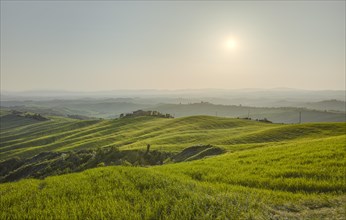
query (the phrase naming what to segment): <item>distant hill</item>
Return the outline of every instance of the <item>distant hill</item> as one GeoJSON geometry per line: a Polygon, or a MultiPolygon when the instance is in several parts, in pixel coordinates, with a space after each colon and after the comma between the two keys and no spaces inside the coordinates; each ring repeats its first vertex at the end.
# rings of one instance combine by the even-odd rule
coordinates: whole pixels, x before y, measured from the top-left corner
{"type": "Polygon", "coordinates": [[[335,100],[326,100],[324,101],[317,102],[313,102],[307,103],[302,105],[302,107],[306,107],[306,108],[319,110],[326,111],[337,111],[344,112],[345,114],[346,108],[346,103],[345,101],[335,100]]]}
{"type": "MultiPolygon", "coordinates": [[[[136,99],[128,99],[118,98],[116,99],[89,99],[67,100],[26,101],[1,101],[1,108],[7,110],[13,110],[31,112],[43,115],[58,116],[74,116],[78,115],[78,118],[118,118],[122,114],[126,114],[140,109],[143,110],[158,111],[164,114],[170,114],[175,117],[181,117],[197,115],[205,115],[229,117],[235,118],[240,117],[250,117],[253,119],[261,119],[266,118],[276,123],[299,123],[299,112],[302,112],[302,122],[338,122],[345,121],[345,111],[342,111],[346,102],[333,100],[319,102],[301,103],[282,101],[276,101],[267,105],[280,106],[291,106],[289,107],[259,107],[237,104],[238,105],[226,104],[215,104],[204,101],[192,102],[182,99],[167,99],[166,101],[174,103],[155,103],[158,101],[165,101],[165,99],[136,99]],[[179,105],[179,101],[184,101],[179,105]]],[[[261,100],[256,100],[257,105],[265,105],[265,103],[260,103],[261,100]]],[[[240,103],[242,100],[234,101],[240,103]]]]}
{"type": "Polygon", "coordinates": [[[266,118],[276,123],[299,123],[299,112],[301,112],[301,122],[344,122],[345,120],[346,114],[341,112],[332,112],[312,110],[304,108],[282,107],[273,108],[257,107],[252,107],[237,105],[239,106],[231,105],[215,105],[210,103],[202,102],[203,103],[181,104],[164,104],[156,106],[151,110],[157,110],[161,112],[169,113],[175,117],[182,117],[196,115],[205,115],[216,116],[231,117],[235,118],[238,117],[240,118],[249,117],[253,119],[261,119],[266,118]]]}
{"type": "Polygon", "coordinates": [[[129,102],[125,102],[117,100],[93,100],[84,99],[80,100],[58,100],[36,101],[1,101],[1,107],[4,108],[21,111],[28,111],[46,115],[60,116],[75,115],[83,115],[88,117],[105,118],[113,118],[117,117],[122,113],[127,112],[131,112],[142,108],[146,108],[153,105],[145,104],[140,104],[129,102]]]}

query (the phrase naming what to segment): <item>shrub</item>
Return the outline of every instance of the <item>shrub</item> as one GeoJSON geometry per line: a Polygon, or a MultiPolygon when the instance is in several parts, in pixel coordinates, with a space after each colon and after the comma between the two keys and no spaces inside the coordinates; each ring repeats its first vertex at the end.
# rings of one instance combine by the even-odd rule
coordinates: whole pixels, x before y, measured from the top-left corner
{"type": "Polygon", "coordinates": [[[104,162],[100,162],[97,166],[98,167],[104,167],[105,165],[105,163],[104,162]]]}

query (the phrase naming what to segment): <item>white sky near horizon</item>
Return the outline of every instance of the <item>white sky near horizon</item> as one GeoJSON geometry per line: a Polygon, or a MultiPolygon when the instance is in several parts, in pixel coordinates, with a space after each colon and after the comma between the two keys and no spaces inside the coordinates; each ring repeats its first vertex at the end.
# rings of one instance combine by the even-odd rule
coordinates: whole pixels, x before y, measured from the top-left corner
{"type": "Polygon", "coordinates": [[[341,90],[345,89],[345,1],[217,1],[150,1],[98,1],[1,1],[1,90],[15,91],[32,90],[48,90],[97,91],[124,89],[189,89],[212,88],[232,89],[245,88],[267,88],[284,87],[306,89],[324,89],[341,90]]]}

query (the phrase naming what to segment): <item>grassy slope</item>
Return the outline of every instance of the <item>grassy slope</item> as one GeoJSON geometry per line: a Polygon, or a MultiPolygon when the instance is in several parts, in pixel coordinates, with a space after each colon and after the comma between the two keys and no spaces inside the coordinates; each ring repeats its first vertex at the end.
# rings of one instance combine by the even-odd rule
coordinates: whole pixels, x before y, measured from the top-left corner
{"type": "MultiPolygon", "coordinates": [[[[123,149],[145,148],[146,144],[151,144],[153,149],[160,149],[170,151],[177,151],[189,146],[197,144],[211,144],[219,146],[229,150],[237,150],[248,148],[259,147],[268,142],[284,142],[316,137],[326,137],[344,134],[346,129],[346,123],[315,123],[299,125],[290,125],[268,124],[251,121],[236,119],[212,117],[213,116],[192,116],[183,118],[169,119],[146,117],[110,120],[94,120],[82,121],[57,117],[52,117],[52,120],[33,124],[27,124],[6,129],[1,129],[0,158],[4,159],[16,156],[24,157],[31,156],[43,151],[60,151],[76,149],[91,148],[110,146],[117,146],[123,149]]],[[[8,124],[12,122],[4,120],[4,115],[1,118],[1,124],[6,123],[8,124]]]]}
{"type": "MultiPolygon", "coordinates": [[[[0,184],[0,219],[19,219],[23,218],[44,219],[100,219],[104,218],[113,219],[288,219],[343,219],[344,215],[345,191],[344,167],[345,161],[345,135],[317,138],[312,135],[312,139],[304,138],[285,143],[268,143],[259,148],[250,149],[228,153],[223,155],[197,161],[145,168],[135,167],[110,167],[93,169],[80,173],[51,177],[44,180],[23,180],[16,183],[0,184]]],[[[275,129],[269,126],[265,129],[275,129]]],[[[322,133],[327,134],[325,129],[322,133]]]]}
{"type": "Polygon", "coordinates": [[[7,130],[22,126],[38,123],[39,123],[39,121],[31,118],[22,117],[15,115],[9,114],[5,114],[7,115],[1,115],[0,120],[1,120],[1,124],[0,129],[1,133],[7,130]]]}

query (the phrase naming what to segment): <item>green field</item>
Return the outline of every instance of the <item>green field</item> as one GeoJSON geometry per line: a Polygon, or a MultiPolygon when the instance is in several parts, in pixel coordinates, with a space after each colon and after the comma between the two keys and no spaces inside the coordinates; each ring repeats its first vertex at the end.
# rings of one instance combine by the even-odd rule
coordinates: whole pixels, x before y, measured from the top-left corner
{"type": "Polygon", "coordinates": [[[236,150],[254,147],[273,142],[288,142],[306,139],[327,137],[345,134],[346,123],[308,123],[300,125],[294,124],[287,125],[279,124],[269,124],[246,120],[206,116],[195,116],[173,119],[168,119],[149,117],[142,117],[107,120],[76,120],[59,117],[52,117],[49,121],[34,123],[25,119],[17,119],[10,115],[3,115],[1,119],[1,131],[0,157],[4,159],[16,156],[23,157],[33,156],[43,151],[65,151],[70,150],[114,146],[124,149],[136,149],[145,148],[146,144],[151,144],[152,148],[167,151],[177,151],[196,144],[212,144],[230,150],[236,150]]]}
{"type": "Polygon", "coordinates": [[[206,116],[196,116],[173,119],[147,117],[127,118],[111,120],[78,120],[55,117],[48,121],[40,122],[23,121],[1,113],[1,160],[16,157],[27,158],[45,151],[65,151],[114,146],[121,150],[136,149],[144,149],[147,144],[160,151],[178,152],[187,147],[200,144],[211,144],[226,150],[225,154],[188,162],[165,164],[161,166],[141,167],[111,166],[91,169],[78,173],[48,177],[43,180],[27,179],[16,182],[0,184],[0,219],[344,219],[345,212],[344,205],[346,201],[345,171],[346,123],[310,123],[298,125],[270,124],[246,120],[206,116]]]}

